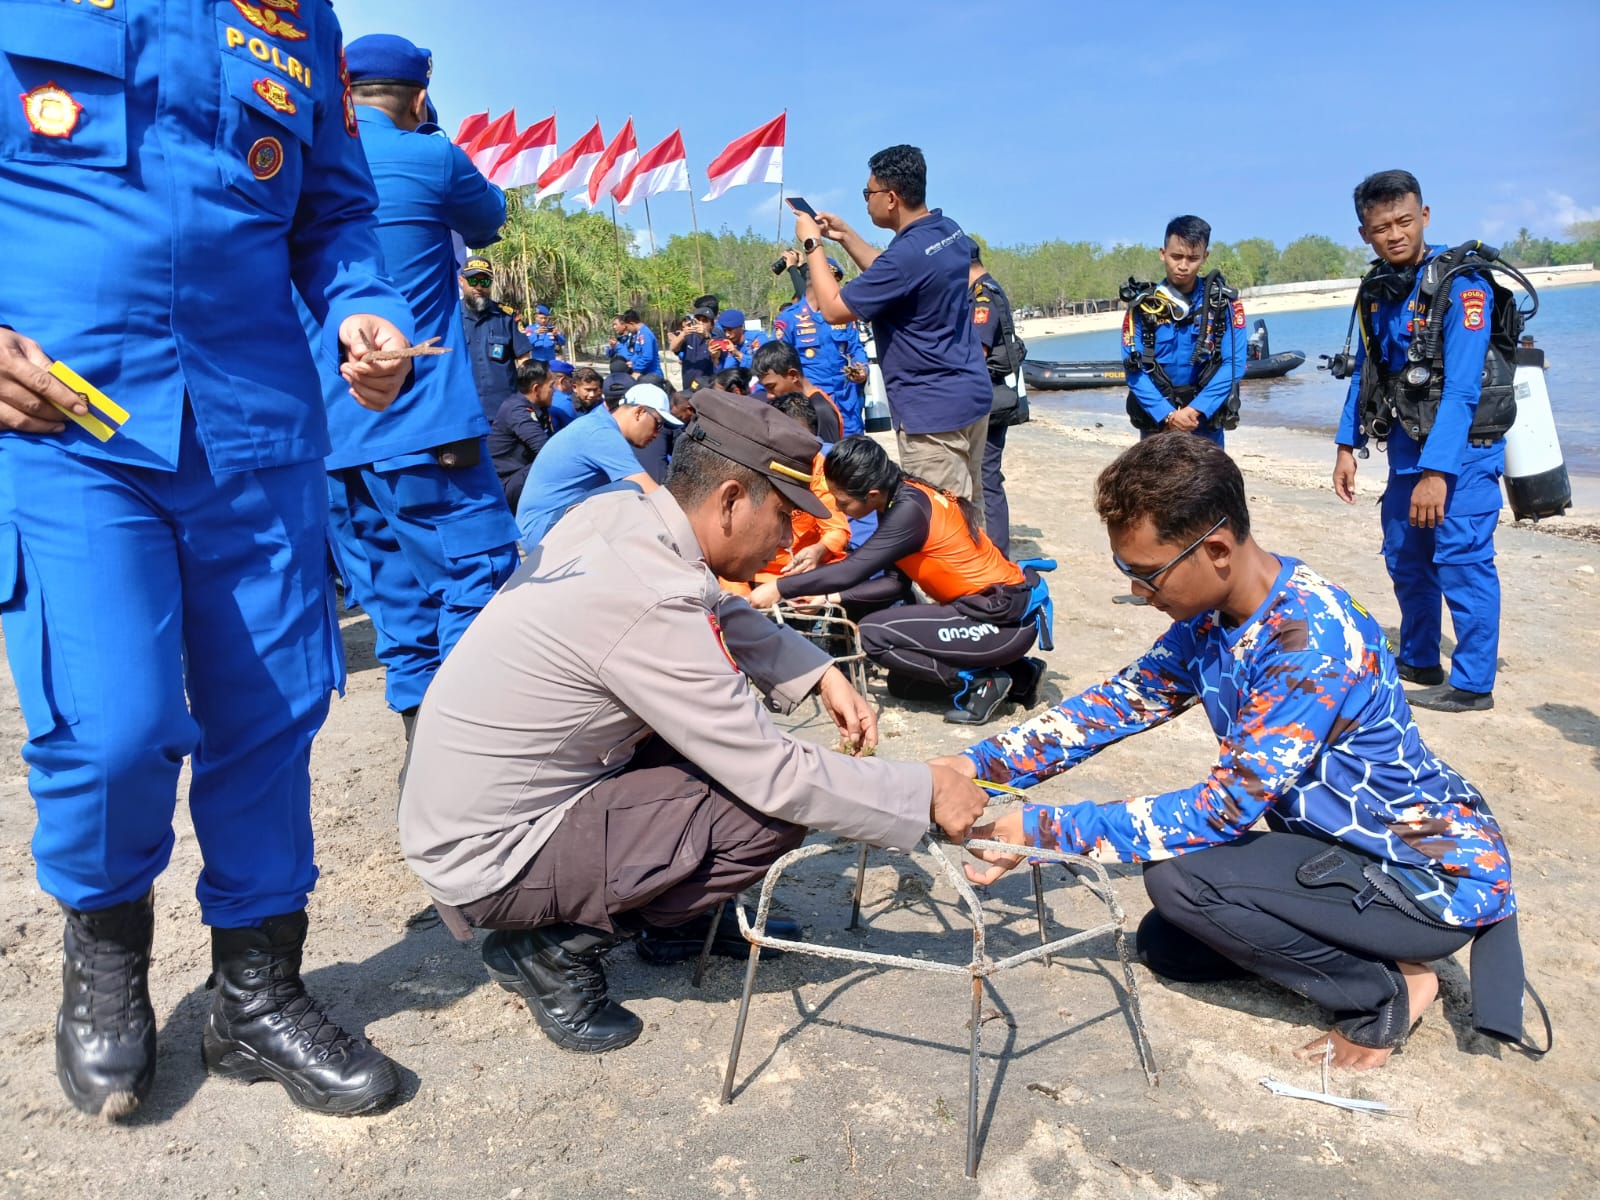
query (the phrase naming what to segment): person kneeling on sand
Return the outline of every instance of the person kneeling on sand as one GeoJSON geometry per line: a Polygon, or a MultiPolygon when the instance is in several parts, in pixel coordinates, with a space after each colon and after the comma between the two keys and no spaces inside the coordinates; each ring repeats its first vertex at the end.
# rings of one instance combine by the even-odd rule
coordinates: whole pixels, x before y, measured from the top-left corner
{"type": "MultiPolygon", "coordinates": [[[[1358,1070],[1379,1066],[1405,1038],[1439,991],[1430,963],[1473,943],[1474,1025],[1494,1037],[1520,1039],[1523,978],[1509,860],[1501,829],[1478,791],[1426,747],[1412,717],[1383,628],[1355,599],[1299,561],[1270,553],[1252,540],[1242,474],[1221,447],[1183,433],[1162,433],[1124,452],[1098,477],[1096,507],[1107,526],[1115,566],[1173,623],[1149,652],[1118,674],[1027,722],[941,762],[980,780],[1028,788],[1078,765],[1105,747],[1202,705],[1222,746],[1207,778],[1190,787],[1110,804],[1026,805],[973,835],[1084,854],[1100,861],[1145,862],[1144,883],[1155,908],[1138,928],[1138,952],[1153,973],[1193,983],[1259,975],[1333,1011],[1334,1027],[1296,1053],[1358,1070]]],[[[990,868],[967,867],[973,882],[989,884],[1021,859],[986,850],[990,868]]]]}
{"type": "MultiPolygon", "coordinates": [[[[720,590],[716,576],[747,579],[790,540],[793,509],[828,516],[809,484],[819,442],[790,417],[755,399],[704,389],[695,393],[696,414],[678,440],[666,485],[645,495],[631,488],[590,495],[560,518],[468,630],[430,686],[418,717],[399,812],[401,847],[451,931],[466,941],[471,926],[492,930],[481,950],[491,978],[523,997],[544,1032],[563,1049],[596,1053],[630,1044],[643,1029],[640,1019],[609,999],[600,958],[607,948],[638,933],[641,958],[669,962],[683,944],[696,951],[711,927],[693,920],[757,880],[813,827],[879,846],[910,849],[934,822],[951,838],[962,839],[986,807],[985,794],[950,768],[853,756],[794,739],[775,727],[755,695],[786,712],[814,693],[857,755],[877,743],[876,717],[824,652],[720,590]]],[[[722,930],[713,948],[749,952],[736,933],[722,930]]]]}

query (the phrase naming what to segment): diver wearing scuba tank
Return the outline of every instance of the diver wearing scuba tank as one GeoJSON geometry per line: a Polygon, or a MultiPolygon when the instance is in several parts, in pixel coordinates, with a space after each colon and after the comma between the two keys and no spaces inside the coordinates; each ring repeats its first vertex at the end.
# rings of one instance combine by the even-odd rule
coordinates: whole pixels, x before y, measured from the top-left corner
{"type": "Polygon", "coordinates": [[[1364,457],[1369,439],[1387,449],[1389,472],[1382,503],[1383,551],[1401,613],[1398,658],[1402,680],[1438,685],[1411,697],[1412,705],[1451,712],[1491,709],[1499,636],[1500,588],[1494,562],[1493,536],[1501,505],[1500,478],[1504,468],[1504,433],[1516,411],[1511,396],[1501,394],[1490,329],[1504,327],[1512,314],[1497,309],[1496,289],[1471,254],[1425,243],[1429,214],[1414,176],[1399,170],[1370,175],[1354,191],[1361,236],[1382,260],[1358,289],[1357,314],[1362,332],[1339,429],[1333,484],[1338,497],[1353,504],[1357,449],[1364,457]],[[1440,667],[1441,599],[1450,609],[1456,640],[1448,683],[1440,667]]]}
{"type": "Polygon", "coordinates": [[[1130,281],[1120,294],[1129,307],[1122,332],[1128,385],[1127,412],[1142,437],[1166,429],[1191,430],[1222,445],[1223,431],[1238,426],[1240,382],[1248,365],[1244,307],[1218,271],[1200,276],[1209,251],[1210,225],[1196,216],[1181,216],[1168,223],[1161,254],[1167,277],[1159,286],[1130,281]]]}

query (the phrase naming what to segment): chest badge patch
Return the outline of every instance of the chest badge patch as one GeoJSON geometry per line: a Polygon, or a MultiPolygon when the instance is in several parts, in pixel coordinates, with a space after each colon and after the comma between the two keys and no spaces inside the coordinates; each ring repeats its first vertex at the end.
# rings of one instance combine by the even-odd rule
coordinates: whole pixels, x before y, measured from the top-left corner
{"type": "Polygon", "coordinates": [[[281,82],[271,78],[261,78],[254,82],[253,89],[258,96],[276,111],[287,114],[294,114],[297,110],[297,105],[281,82]]]}
{"type": "Polygon", "coordinates": [[[260,181],[265,181],[272,178],[280,171],[284,161],[284,152],[282,144],[276,137],[262,137],[252,144],[247,155],[247,164],[254,178],[260,181]]]}
{"type": "Polygon", "coordinates": [[[41,136],[57,138],[70,138],[78,123],[83,108],[70,93],[51,81],[20,95],[30,131],[41,136]]]}

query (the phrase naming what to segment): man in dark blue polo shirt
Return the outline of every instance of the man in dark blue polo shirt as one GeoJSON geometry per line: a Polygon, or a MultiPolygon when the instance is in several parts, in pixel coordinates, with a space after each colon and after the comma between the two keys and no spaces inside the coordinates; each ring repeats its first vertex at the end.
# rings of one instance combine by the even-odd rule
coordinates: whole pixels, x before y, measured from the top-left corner
{"type": "Polygon", "coordinates": [[[981,476],[992,390],[981,347],[972,326],[968,278],[971,242],[955,222],[926,206],[926,163],[919,148],[900,144],[878,152],[869,161],[869,179],[863,193],[872,222],[896,235],[886,249],[879,253],[834,213],[818,213],[816,222],[798,212],[795,218],[816,295],[814,306],[829,323],[872,321],[903,469],[969,500],[981,525],[985,519],[981,476]],[[820,239],[835,239],[863,271],[842,287],[834,280],[820,239]]]}

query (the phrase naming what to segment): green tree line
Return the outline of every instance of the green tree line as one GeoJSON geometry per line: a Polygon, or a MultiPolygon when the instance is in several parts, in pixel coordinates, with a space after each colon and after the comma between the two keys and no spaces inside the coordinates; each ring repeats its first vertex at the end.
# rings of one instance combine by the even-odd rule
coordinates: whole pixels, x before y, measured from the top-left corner
{"type": "MultiPolygon", "coordinates": [[[[500,299],[521,311],[545,303],[579,346],[594,346],[609,330],[610,317],[630,307],[659,329],[669,327],[703,292],[717,293],[724,309],[736,308],[767,322],[793,297],[787,275],[775,275],[770,267],[780,251],[771,238],[748,229],[741,233],[729,229],[669,237],[652,255],[632,226],[614,227],[609,217],[599,212],[566,212],[550,199],[534,207],[512,192],[501,242],[485,252],[497,264],[500,299]]],[[[1129,276],[1142,280],[1159,279],[1162,271],[1155,246],[1056,241],[997,247],[974,235],[983,246],[985,264],[1006,289],[1014,305],[1058,314],[1086,301],[1111,301],[1129,276]]],[[[1360,276],[1370,260],[1366,247],[1343,246],[1323,235],[1306,235],[1280,248],[1265,238],[1213,243],[1207,268],[1218,268],[1236,288],[1360,276]]],[[[1571,226],[1568,243],[1531,238],[1525,229],[1503,251],[1519,265],[1536,266],[1600,260],[1600,221],[1571,226]]],[[[857,272],[847,256],[835,252],[848,277],[857,272]]]]}

